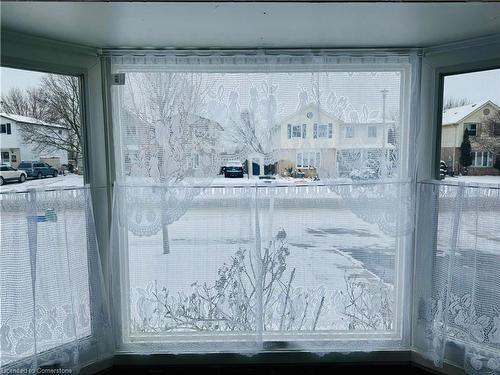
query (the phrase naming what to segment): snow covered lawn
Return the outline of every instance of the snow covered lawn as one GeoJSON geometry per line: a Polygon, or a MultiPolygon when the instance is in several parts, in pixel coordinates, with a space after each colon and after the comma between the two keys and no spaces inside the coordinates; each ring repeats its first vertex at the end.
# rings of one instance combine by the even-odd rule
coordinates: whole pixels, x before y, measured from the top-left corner
{"type": "Polygon", "coordinates": [[[500,176],[463,176],[453,177],[447,176],[444,181],[449,182],[472,183],[476,184],[477,183],[486,184],[490,185],[491,184],[496,184],[500,185],[500,176]]]}
{"type": "Polygon", "coordinates": [[[30,179],[23,183],[7,183],[1,186],[0,187],[0,193],[9,192],[17,192],[26,191],[29,189],[48,189],[66,187],[81,187],[84,185],[83,180],[83,175],[69,174],[68,175],[55,177],[47,177],[40,179],[30,179]]]}

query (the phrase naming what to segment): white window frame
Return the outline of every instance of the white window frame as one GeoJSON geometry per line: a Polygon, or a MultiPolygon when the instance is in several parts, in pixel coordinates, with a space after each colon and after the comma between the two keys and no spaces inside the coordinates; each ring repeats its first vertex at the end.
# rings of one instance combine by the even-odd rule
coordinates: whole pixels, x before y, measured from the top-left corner
{"type": "MultiPolygon", "coordinates": [[[[403,345],[407,345],[409,341],[410,324],[403,322],[411,317],[404,312],[409,309],[409,301],[411,297],[406,286],[409,282],[408,257],[397,255],[395,265],[395,278],[394,287],[397,291],[395,295],[396,302],[394,308],[395,324],[391,331],[361,332],[352,334],[347,332],[341,332],[333,338],[321,333],[300,334],[300,339],[295,332],[284,334],[290,338],[290,344],[296,339],[307,340],[309,346],[323,336],[333,350],[342,350],[341,341],[346,337],[370,340],[372,338],[376,339],[371,343],[376,347],[381,344],[386,348],[399,348],[403,345]]],[[[376,64],[364,63],[359,65],[350,63],[336,63],[324,68],[325,70],[340,71],[344,72],[352,70],[361,71],[396,71],[400,74],[401,84],[400,92],[401,100],[401,120],[405,125],[401,132],[401,147],[409,150],[410,144],[407,138],[410,134],[411,122],[410,110],[412,69],[412,65],[403,52],[405,62],[401,63],[376,64]]],[[[121,266],[120,276],[123,293],[121,311],[122,321],[127,318],[127,311],[128,307],[125,301],[129,300],[127,284],[127,266],[121,266]]],[[[136,342],[143,340],[142,336],[135,334],[131,337],[125,328],[123,323],[121,333],[122,337],[121,342],[123,350],[132,351],[136,342]]],[[[156,337],[155,341],[160,341],[163,347],[167,348],[172,344],[172,340],[191,340],[193,335],[174,334],[171,338],[164,336],[156,337]]],[[[401,254],[405,254],[410,250],[411,242],[400,238],[396,243],[396,251],[401,254]]],[[[402,157],[399,171],[402,178],[407,178],[407,167],[410,151],[402,157]]],[[[122,64],[118,67],[114,68],[113,73],[133,71],[140,69],[135,65],[122,64]]],[[[212,335],[205,338],[218,342],[227,340],[227,335],[218,332],[212,335]]],[[[302,138],[307,138],[307,124],[302,124],[302,138]]],[[[291,139],[293,138],[293,124],[287,124],[287,138],[288,136],[288,129],[292,130],[291,139]]],[[[203,340],[198,342],[200,348],[206,344],[209,348],[209,343],[203,340]]],[[[248,68],[237,67],[236,71],[247,71],[248,68]]],[[[214,71],[202,67],[195,71],[214,71]]],[[[303,155],[301,160],[296,160],[303,164],[303,155]]],[[[282,340],[283,333],[278,335],[282,340]]],[[[266,332],[270,337],[273,335],[266,332]]],[[[127,263],[126,258],[123,263],[127,263]]]]}
{"type": "MultiPolygon", "coordinates": [[[[10,31],[2,30],[2,67],[76,76],[80,78],[80,83],[82,127],[82,145],[84,156],[84,183],[97,187],[92,193],[92,202],[95,224],[95,228],[103,270],[107,270],[107,256],[109,249],[109,229],[111,222],[111,201],[113,174],[108,146],[110,138],[110,128],[106,126],[107,122],[109,103],[103,91],[104,84],[103,79],[106,65],[101,63],[99,49],[65,43],[53,40],[10,31]]],[[[79,339],[80,358],[92,357],[99,345],[98,335],[100,328],[93,325],[95,320],[91,319],[91,336],[79,339]]],[[[73,347],[75,342],[70,343],[50,349],[48,352],[73,347]]],[[[99,368],[103,364],[98,363],[88,365],[88,368],[99,368]]],[[[97,286],[92,285],[92,277],[88,283],[91,290],[98,290],[97,286]]],[[[47,352],[37,354],[42,360],[47,352]]],[[[99,272],[95,268],[89,268],[89,272],[99,272]]],[[[94,295],[91,291],[91,302],[94,295]]]]}
{"type": "Polygon", "coordinates": [[[302,125],[300,124],[292,124],[291,129],[292,129],[291,136],[292,140],[294,138],[302,138],[302,125]]]}
{"type": "Polygon", "coordinates": [[[353,126],[350,125],[345,127],[345,138],[347,139],[356,137],[355,136],[355,131],[354,126],[353,126]]]}
{"type": "Polygon", "coordinates": [[[315,135],[317,135],[313,138],[332,138],[333,134],[332,128],[332,124],[330,123],[328,124],[314,124],[315,126],[315,135]]]}
{"type": "Polygon", "coordinates": [[[473,151],[472,153],[471,151],[472,161],[472,165],[470,166],[477,168],[489,168],[493,167],[493,153],[492,153],[488,151],[473,151]]]}
{"type": "MultiPolygon", "coordinates": [[[[422,66],[419,90],[420,110],[418,124],[418,140],[415,144],[413,154],[417,156],[412,162],[419,166],[417,181],[423,181],[430,180],[437,183],[440,179],[440,172],[444,78],[445,76],[500,68],[500,35],[491,35],[423,49],[422,66]]],[[[432,240],[437,234],[427,233],[416,233],[425,244],[427,238],[431,239],[428,246],[425,250],[425,254],[420,254],[421,263],[417,265],[418,270],[432,270],[435,248],[432,240]]],[[[445,362],[460,369],[463,365],[464,348],[458,343],[448,342],[444,350],[446,354],[445,362]],[[460,358],[461,363],[453,363],[453,358],[460,358]]],[[[430,291],[432,286],[432,277],[418,279],[418,289],[426,293],[430,291]]],[[[412,326],[413,340],[415,345],[415,338],[421,336],[423,328],[417,319],[412,326]]],[[[421,302],[415,294],[414,299],[412,316],[419,317],[419,307],[421,302]]],[[[428,221],[427,217],[417,217],[416,220],[428,221]]],[[[433,225],[437,229],[437,220],[433,225]]],[[[411,129],[412,132],[417,132],[417,129],[411,129]]],[[[419,353],[416,347],[415,352],[419,353]]]]}
{"type": "Polygon", "coordinates": [[[312,169],[316,168],[316,169],[321,167],[321,151],[311,150],[313,151],[305,151],[297,152],[296,157],[296,168],[312,169]]]}
{"type": "Polygon", "coordinates": [[[377,136],[377,127],[374,125],[369,125],[367,131],[368,135],[367,133],[368,138],[376,138],[377,136]]]}

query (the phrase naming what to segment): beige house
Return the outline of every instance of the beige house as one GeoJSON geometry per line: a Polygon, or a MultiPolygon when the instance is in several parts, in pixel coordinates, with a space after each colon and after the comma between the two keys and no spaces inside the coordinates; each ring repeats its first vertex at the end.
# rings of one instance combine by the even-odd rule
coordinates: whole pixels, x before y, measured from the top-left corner
{"type": "Polygon", "coordinates": [[[450,170],[457,174],[460,170],[460,148],[463,140],[464,130],[468,132],[471,145],[472,157],[472,164],[468,169],[469,175],[498,175],[499,171],[493,167],[496,159],[500,157],[500,107],[491,101],[487,101],[483,103],[477,103],[449,109],[443,111],[442,120],[441,151],[441,158],[447,165],[450,170]]]}
{"type": "Polygon", "coordinates": [[[380,154],[384,148],[388,152],[396,147],[390,142],[391,134],[390,130],[394,128],[394,122],[346,123],[332,115],[319,108],[317,104],[310,104],[282,120],[273,130],[273,148],[274,160],[278,160],[276,173],[283,175],[291,175],[297,172],[303,173],[307,178],[319,174],[330,177],[346,176],[354,169],[367,167],[368,159],[380,154]]]}

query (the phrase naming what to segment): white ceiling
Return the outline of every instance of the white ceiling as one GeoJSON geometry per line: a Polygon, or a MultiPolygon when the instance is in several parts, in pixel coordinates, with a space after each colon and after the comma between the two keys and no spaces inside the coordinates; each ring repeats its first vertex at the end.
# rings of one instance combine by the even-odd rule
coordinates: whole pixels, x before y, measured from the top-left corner
{"type": "Polygon", "coordinates": [[[172,47],[225,48],[268,47],[300,48],[315,47],[397,47],[428,46],[466,39],[500,32],[500,3],[326,3],[93,3],[1,2],[1,18],[2,28],[95,47],[154,48],[172,47]]]}

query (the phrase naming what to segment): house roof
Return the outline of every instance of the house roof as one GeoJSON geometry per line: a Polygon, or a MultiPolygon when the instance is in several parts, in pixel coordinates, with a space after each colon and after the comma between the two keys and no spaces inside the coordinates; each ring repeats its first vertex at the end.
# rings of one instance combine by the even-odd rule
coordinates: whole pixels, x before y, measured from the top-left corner
{"type": "Polygon", "coordinates": [[[489,100],[487,101],[470,104],[458,107],[451,108],[443,111],[442,118],[442,125],[449,125],[456,124],[460,122],[467,117],[473,113],[479,110],[488,104],[492,105],[494,107],[500,112],[500,107],[491,101],[489,100]]]}
{"type": "Polygon", "coordinates": [[[44,121],[30,117],[12,114],[2,113],[0,113],[0,116],[9,119],[13,121],[29,124],[47,126],[64,129],[67,129],[67,127],[63,125],[60,124],[48,123],[44,121]]]}

